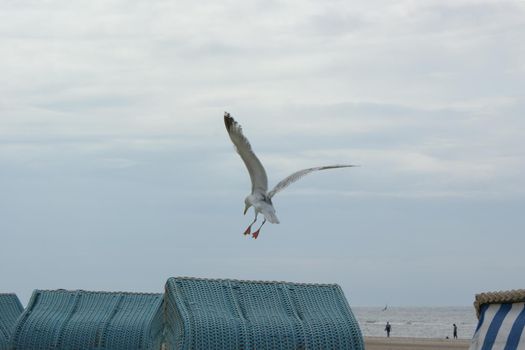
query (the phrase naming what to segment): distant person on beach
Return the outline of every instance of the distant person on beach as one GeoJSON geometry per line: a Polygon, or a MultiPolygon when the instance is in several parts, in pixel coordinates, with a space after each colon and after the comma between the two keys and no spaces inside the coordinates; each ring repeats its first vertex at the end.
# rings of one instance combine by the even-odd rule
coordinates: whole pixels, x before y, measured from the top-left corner
{"type": "Polygon", "coordinates": [[[453,335],[454,339],[457,339],[458,338],[457,333],[457,328],[456,324],[453,324],[453,335]]]}
{"type": "Polygon", "coordinates": [[[390,337],[391,326],[387,320],[387,322],[385,328],[386,333],[387,331],[387,337],[390,337]]]}

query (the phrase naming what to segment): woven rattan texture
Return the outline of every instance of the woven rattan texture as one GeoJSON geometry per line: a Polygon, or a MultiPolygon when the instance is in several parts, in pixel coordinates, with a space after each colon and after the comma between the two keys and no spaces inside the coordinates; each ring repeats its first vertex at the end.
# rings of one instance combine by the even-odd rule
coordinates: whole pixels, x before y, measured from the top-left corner
{"type": "Polygon", "coordinates": [[[66,290],[49,291],[35,290],[27,307],[19,319],[14,330],[11,342],[12,350],[38,350],[42,349],[93,350],[109,349],[114,350],[159,349],[162,338],[162,294],[147,294],[111,292],[65,291],[66,290]]]}
{"type": "Polygon", "coordinates": [[[352,313],[341,289],[338,285],[297,284],[284,282],[273,282],[201,279],[189,278],[170,278],[166,283],[165,303],[166,341],[169,349],[208,349],[258,349],[350,349],[359,350],[364,349],[363,341],[358,324],[352,313]]]}
{"type": "Polygon", "coordinates": [[[480,313],[480,309],[483,304],[495,304],[510,303],[525,302],[525,289],[517,289],[519,290],[502,291],[481,293],[476,295],[474,305],[479,318],[480,313]]]}
{"type": "Polygon", "coordinates": [[[8,343],[10,338],[17,319],[21,315],[23,308],[19,300],[15,294],[0,294],[0,350],[8,350],[8,343]]]}

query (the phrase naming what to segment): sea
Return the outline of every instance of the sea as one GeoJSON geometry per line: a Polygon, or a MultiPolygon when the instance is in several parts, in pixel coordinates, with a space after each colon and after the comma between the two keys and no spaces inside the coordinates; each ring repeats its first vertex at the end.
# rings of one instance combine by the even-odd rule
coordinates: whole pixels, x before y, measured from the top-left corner
{"type": "Polygon", "coordinates": [[[386,337],[385,325],[387,321],[391,324],[391,337],[439,338],[443,339],[447,337],[452,338],[453,334],[453,324],[456,324],[458,328],[458,338],[463,339],[469,339],[473,336],[477,323],[477,318],[475,313],[475,309],[471,306],[463,307],[397,307],[383,306],[381,307],[352,307],[352,310],[359,323],[362,332],[364,336],[373,336],[386,337]]]}

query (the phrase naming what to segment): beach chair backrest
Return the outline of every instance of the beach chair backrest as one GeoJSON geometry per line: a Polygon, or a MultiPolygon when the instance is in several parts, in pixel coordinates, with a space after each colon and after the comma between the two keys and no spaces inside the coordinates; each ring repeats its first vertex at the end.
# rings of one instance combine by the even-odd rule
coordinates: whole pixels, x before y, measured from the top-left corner
{"type": "Polygon", "coordinates": [[[470,350],[512,350],[525,349],[525,336],[523,333],[525,326],[525,290],[511,290],[513,291],[482,293],[476,296],[475,306],[479,320],[476,330],[471,343],[470,350]]]}
{"type": "Polygon", "coordinates": [[[23,308],[19,300],[15,294],[0,293],[0,350],[7,350],[10,338],[17,319],[22,314],[23,308]]]}
{"type": "Polygon", "coordinates": [[[162,338],[162,294],[114,292],[101,292],[56,290],[52,291],[35,290],[27,307],[19,319],[13,332],[11,342],[12,350],[21,350],[30,349],[34,350],[63,349],[89,350],[98,349],[124,350],[145,349],[159,350],[162,338]]]}
{"type": "Polygon", "coordinates": [[[364,348],[361,332],[340,287],[334,284],[305,284],[282,282],[251,281],[187,278],[171,278],[167,281],[165,294],[166,340],[169,349],[318,349],[347,349],[360,350],[364,348]]]}

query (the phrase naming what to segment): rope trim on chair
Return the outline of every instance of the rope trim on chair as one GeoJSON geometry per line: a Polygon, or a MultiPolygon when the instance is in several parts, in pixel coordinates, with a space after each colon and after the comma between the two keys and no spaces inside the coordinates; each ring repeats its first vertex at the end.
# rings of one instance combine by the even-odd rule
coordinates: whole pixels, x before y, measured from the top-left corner
{"type": "Polygon", "coordinates": [[[474,303],[474,306],[476,310],[477,316],[479,319],[481,306],[485,304],[495,304],[508,303],[525,302],[525,289],[519,289],[515,290],[505,291],[489,292],[481,293],[476,295],[474,303]]]}

